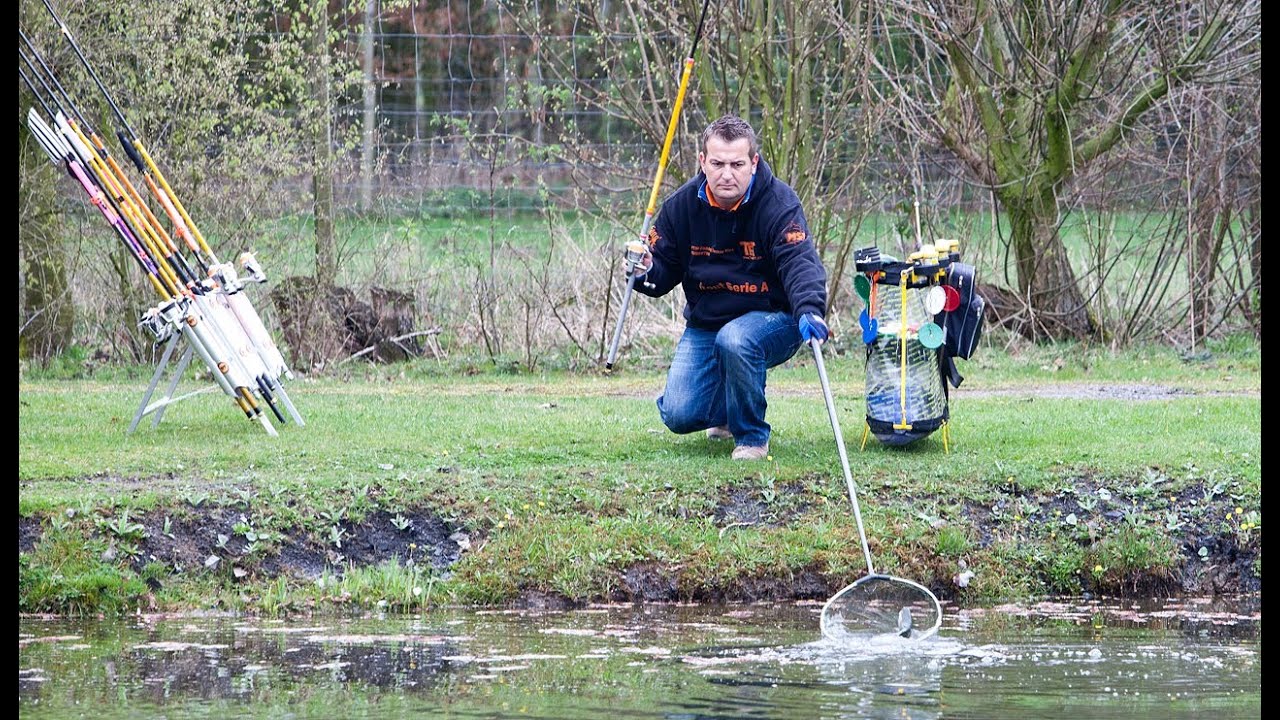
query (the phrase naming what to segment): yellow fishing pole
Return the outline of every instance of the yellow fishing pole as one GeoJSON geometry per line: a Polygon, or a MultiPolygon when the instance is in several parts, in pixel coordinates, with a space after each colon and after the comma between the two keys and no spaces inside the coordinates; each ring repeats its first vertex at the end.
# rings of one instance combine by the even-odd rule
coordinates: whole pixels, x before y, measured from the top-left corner
{"type": "Polygon", "coordinates": [[[676,98],[670,118],[638,240],[628,242],[626,252],[627,285],[605,367],[607,371],[611,371],[617,356],[624,325],[636,279],[633,273],[636,266],[643,257],[645,249],[644,245],[657,209],[657,199],[669,159],[670,152],[694,63],[694,58],[704,25],[710,0],[704,0],[698,25],[694,35],[692,46],[685,60],[676,98]]]}

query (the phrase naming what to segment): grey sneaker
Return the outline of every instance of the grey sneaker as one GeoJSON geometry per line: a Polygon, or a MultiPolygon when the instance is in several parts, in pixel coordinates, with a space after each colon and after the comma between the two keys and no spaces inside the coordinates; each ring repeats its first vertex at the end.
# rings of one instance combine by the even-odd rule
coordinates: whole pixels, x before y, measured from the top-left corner
{"type": "Polygon", "coordinates": [[[706,429],[706,435],[708,439],[715,440],[732,440],[734,436],[726,424],[721,426],[714,427],[706,429]]]}
{"type": "Polygon", "coordinates": [[[769,453],[769,448],[767,444],[763,446],[752,446],[740,445],[735,448],[732,454],[732,459],[737,460],[757,460],[766,459],[769,453]]]}

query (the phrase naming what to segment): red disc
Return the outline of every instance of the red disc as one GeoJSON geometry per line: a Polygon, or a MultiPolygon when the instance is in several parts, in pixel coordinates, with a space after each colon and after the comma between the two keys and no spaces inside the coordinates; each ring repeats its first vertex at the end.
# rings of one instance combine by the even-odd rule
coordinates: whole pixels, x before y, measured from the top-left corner
{"type": "Polygon", "coordinates": [[[953,287],[949,285],[942,285],[943,289],[946,295],[946,299],[943,306],[944,312],[950,312],[956,310],[960,304],[960,296],[957,290],[953,287]]]}

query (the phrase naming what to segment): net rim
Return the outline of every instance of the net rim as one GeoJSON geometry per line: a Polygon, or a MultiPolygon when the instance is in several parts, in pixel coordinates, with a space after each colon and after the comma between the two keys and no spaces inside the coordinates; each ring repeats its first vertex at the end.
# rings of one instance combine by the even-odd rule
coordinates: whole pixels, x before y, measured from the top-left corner
{"type": "Polygon", "coordinates": [[[918,591],[931,602],[935,610],[935,622],[930,628],[922,629],[919,636],[910,639],[914,641],[926,639],[936,634],[940,628],[943,614],[940,601],[929,589],[920,584],[913,581],[886,574],[874,573],[865,576],[846,586],[832,596],[823,606],[820,618],[820,627],[823,637],[830,639],[837,639],[841,636],[833,632],[829,627],[828,617],[830,609],[834,603],[847,593],[862,585],[872,582],[885,581],[910,587],[918,591]]]}

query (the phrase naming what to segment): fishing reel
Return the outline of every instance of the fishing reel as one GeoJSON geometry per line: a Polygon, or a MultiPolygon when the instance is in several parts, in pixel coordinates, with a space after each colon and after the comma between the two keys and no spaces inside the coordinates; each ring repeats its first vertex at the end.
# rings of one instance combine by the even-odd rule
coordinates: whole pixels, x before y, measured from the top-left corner
{"type": "Polygon", "coordinates": [[[239,258],[239,262],[243,271],[248,274],[247,281],[250,281],[261,284],[267,282],[267,278],[261,266],[252,252],[243,252],[239,258]]]}
{"type": "Polygon", "coordinates": [[[153,337],[156,344],[163,343],[170,339],[175,331],[175,326],[163,317],[159,308],[153,307],[142,312],[139,317],[138,326],[146,331],[153,337]]]}
{"type": "Polygon", "coordinates": [[[209,266],[208,277],[201,284],[210,283],[216,287],[220,287],[229,294],[239,291],[245,283],[240,280],[232,264],[227,262],[209,266]]]}
{"type": "Polygon", "coordinates": [[[239,263],[247,276],[243,278],[238,274],[233,264],[229,262],[212,265],[209,269],[209,277],[228,294],[233,294],[243,289],[249,282],[264,283],[268,280],[265,274],[253,253],[245,251],[239,258],[239,263]]]}
{"type": "MultiPolygon", "coordinates": [[[[624,258],[626,265],[626,270],[629,277],[633,275],[636,269],[642,266],[645,256],[648,252],[648,249],[644,242],[639,240],[633,240],[628,242],[624,251],[624,258]]],[[[643,286],[647,288],[654,288],[653,284],[646,281],[641,281],[641,276],[636,278],[637,282],[642,282],[643,286]]]]}
{"type": "Polygon", "coordinates": [[[185,317],[188,301],[184,298],[169,300],[157,306],[149,308],[140,314],[138,326],[147,331],[155,340],[157,344],[168,341],[180,329],[185,317]]]}

